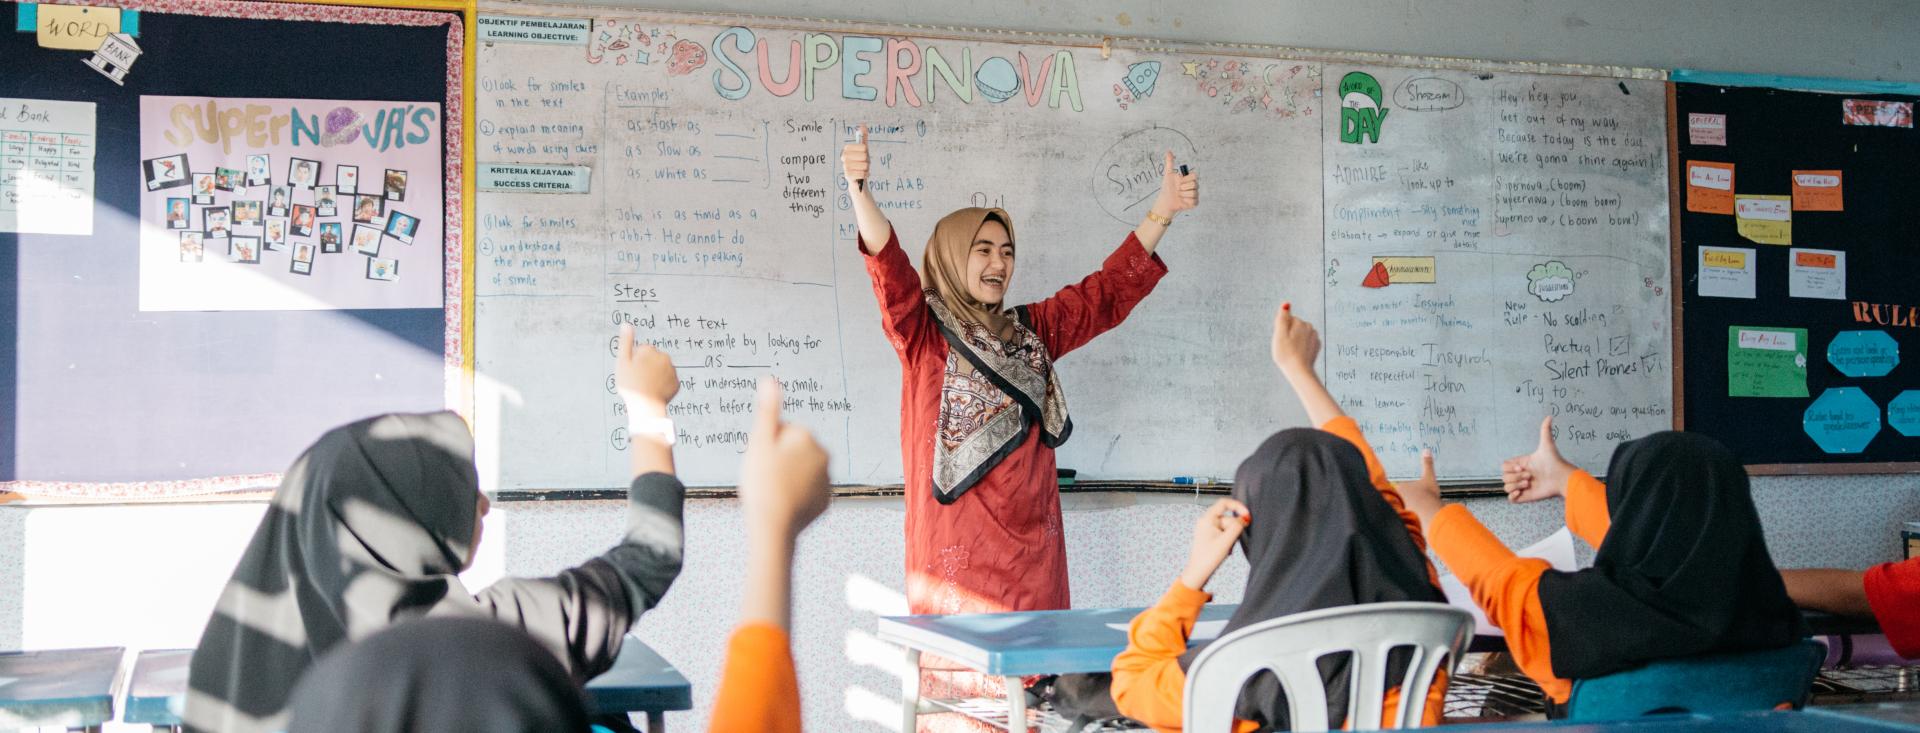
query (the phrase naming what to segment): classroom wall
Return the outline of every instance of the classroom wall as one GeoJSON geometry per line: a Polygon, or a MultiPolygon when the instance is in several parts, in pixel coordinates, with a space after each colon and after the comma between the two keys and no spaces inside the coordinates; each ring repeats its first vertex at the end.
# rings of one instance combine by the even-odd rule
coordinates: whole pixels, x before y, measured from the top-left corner
{"type": "MultiPolygon", "coordinates": [[[[1647,0],[1594,3],[1575,0],[1482,0],[1472,3],[1426,3],[1380,0],[1333,2],[1226,0],[1219,2],[1000,0],[858,3],[845,0],[649,0],[632,6],[1121,35],[1516,60],[1615,64],[1920,82],[1920,19],[1906,0],[1821,3],[1768,0],[1681,3],[1647,0]]],[[[82,644],[189,644],[262,510],[260,505],[195,505],[155,507],[0,508],[0,648],[82,644]]],[[[869,637],[877,611],[901,607],[900,504],[898,498],[839,501],[802,543],[796,646],[804,678],[809,730],[891,730],[897,681],[869,637]]],[[[1776,560],[1781,566],[1863,566],[1898,557],[1897,525],[1920,516],[1920,476],[1756,478],[1755,494],[1776,560]]],[[[1193,509],[1176,497],[1102,495],[1070,498],[1066,517],[1075,600],[1082,605],[1149,604],[1179,569],[1193,509]]],[[[689,502],[689,572],[640,630],[692,678],[701,707],[711,697],[724,632],[736,619],[740,562],[737,505],[724,499],[689,502]]],[[[500,504],[484,551],[499,553],[506,572],[538,574],[580,561],[604,548],[620,533],[618,503],[500,504]]],[[[1471,506],[1509,544],[1531,543],[1560,524],[1555,507],[1479,500],[1471,506]]],[[[1236,597],[1245,569],[1230,564],[1218,582],[1223,600],[1236,597]]],[[[674,717],[676,728],[703,729],[705,716],[699,712],[674,717]]]]}

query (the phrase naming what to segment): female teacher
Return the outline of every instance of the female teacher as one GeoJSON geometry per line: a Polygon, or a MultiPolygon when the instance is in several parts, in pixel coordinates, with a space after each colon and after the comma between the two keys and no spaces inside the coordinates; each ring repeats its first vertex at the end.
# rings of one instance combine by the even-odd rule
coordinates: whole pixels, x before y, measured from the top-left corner
{"type": "MultiPolygon", "coordinates": [[[[907,593],[912,614],[937,614],[1059,609],[1071,606],[1054,451],[1071,433],[1066,396],[1052,363],[1122,322],[1167,271],[1153,251],[1177,214],[1198,204],[1197,174],[1176,172],[1172,154],[1167,152],[1160,191],[1141,223],[1095,273],[1040,302],[1010,308],[1004,300],[1015,272],[1016,241],[1011,214],[999,208],[963,208],[940,219],[928,241],[917,273],[864,181],[870,173],[864,125],[857,142],[843,148],[842,161],[867,268],[879,301],[883,328],[903,363],[902,445],[906,492],[906,547],[907,593]]],[[[984,679],[937,673],[924,679],[925,694],[939,697],[974,696],[984,679]]]]}

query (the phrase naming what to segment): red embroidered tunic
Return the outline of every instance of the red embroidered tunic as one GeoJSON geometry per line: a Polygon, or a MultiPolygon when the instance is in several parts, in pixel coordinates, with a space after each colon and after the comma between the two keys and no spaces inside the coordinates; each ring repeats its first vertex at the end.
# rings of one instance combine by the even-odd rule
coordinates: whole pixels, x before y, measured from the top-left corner
{"type": "MultiPolygon", "coordinates": [[[[902,420],[901,434],[906,491],[905,546],[908,598],[912,614],[940,614],[1069,608],[1070,598],[1054,451],[1042,444],[1037,423],[1028,426],[1027,439],[952,504],[939,504],[932,489],[933,451],[949,348],[925,299],[919,274],[899,245],[897,232],[880,252],[865,259],[881,309],[883,328],[903,363],[902,420]]],[[[1168,270],[1130,234],[1096,273],[1029,307],[1031,326],[1055,360],[1121,323],[1168,270]]]]}

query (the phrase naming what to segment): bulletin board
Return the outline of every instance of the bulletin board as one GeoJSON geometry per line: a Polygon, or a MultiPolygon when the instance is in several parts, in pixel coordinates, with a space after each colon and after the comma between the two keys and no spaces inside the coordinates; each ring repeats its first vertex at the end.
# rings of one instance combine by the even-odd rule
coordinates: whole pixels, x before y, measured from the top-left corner
{"type": "Polygon", "coordinates": [[[24,143],[4,149],[0,213],[0,491],[55,498],[153,498],[267,487],[325,429],[380,412],[437,410],[460,404],[463,24],[461,13],[276,3],[158,0],[93,6],[104,17],[120,7],[137,56],[113,79],[92,52],[43,47],[50,6],[0,1],[0,143],[24,143]]]}
{"type": "Polygon", "coordinates": [[[1675,259],[1682,305],[1683,421],[1685,429],[1718,437],[1758,472],[1875,472],[1920,470],[1920,328],[1920,289],[1913,274],[1920,263],[1920,218],[1916,218],[1913,172],[1920,164],[1920,131],[1914,128],[1913,108],[1920,90],[1909,86],[1675,72],[1674,76],[1675,210],[1679,240],[1675,259]]]}

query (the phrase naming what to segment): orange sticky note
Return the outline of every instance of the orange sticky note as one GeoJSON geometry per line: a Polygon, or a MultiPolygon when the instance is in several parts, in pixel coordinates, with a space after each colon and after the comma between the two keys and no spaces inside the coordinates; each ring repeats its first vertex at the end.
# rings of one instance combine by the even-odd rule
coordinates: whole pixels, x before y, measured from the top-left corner
{"type": "Polygon", "coordinates": [[[1796,250],[1794,261],[1795,266],[1813,268],[1832,269],[1837,266],[1837,256],[1830,252],[1810,250],[1796,250]]]}
{"type": "Polygon", "coordinates": [[[1687,161],[1687,211],[1714,214],[1734,214],[1734,164],[1699,161],[1687,161]]]}
{"type": "Polygon", "coordinates": [[[1843,211],[1842,170],[1794,170],[1792,177],[1792,209],[1802,211],[1843,211]]]}

